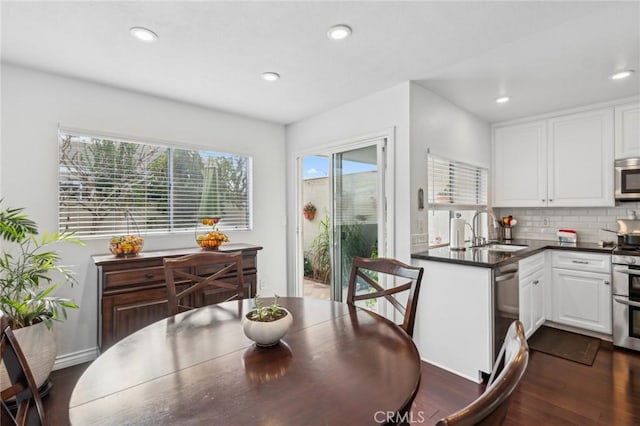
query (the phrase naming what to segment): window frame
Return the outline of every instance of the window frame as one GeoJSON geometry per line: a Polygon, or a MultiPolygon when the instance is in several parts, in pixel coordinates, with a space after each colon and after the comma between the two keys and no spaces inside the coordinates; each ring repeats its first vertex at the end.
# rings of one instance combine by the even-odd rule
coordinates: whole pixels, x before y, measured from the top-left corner
{"type": "MultiPolygon", "coordinates": [[[[120,234],[123,227],[129,228],[129,220],[124,210],[121,219],[114,226],[114,230],[95,229],[91,231],[75,230],[62,220],[63,214],[62,191],[61,187],[63,183],[62,169],[68,166],[63,162],[61,152],[63,140],[65,136],[105,140],[128,143],[166,150],[167,156],[166,170],[169,189],[166,200],[166,208],[169,213],[163,228],[159,229],[154,229],[144,226],[136,229],[135,233],[143,235],[177,235],[197,232],[198,222],[194,220],[192,226],[176,227],[176,218],[173,213],[175,206],[173,186],[176,178],[173,174],[173,159],[175,150],[195,151],[206,161],[203,156],[231,158],[235,160],[240,159],[245,162],[244,167],[244,172],[246,183],[244,203],[246,202],[246,217],[241,224],[225,224],[222,220],[217,227],[222,231],[244,232],[253,230],[254,217],[253,200],[253,156],[243,153],[218,151],[208,147],[176,141],[169,141],[143,137],[134,137],[67,127],[58,126],[58,174],[57,178],[58,190],[57,195],[58,203],[58,231],[73,231],[84,239],[98,239],[120,234]]],[[[145,191],[145,198],[150,194],[145,191]]],[[[138,228],[136,223],[131,228],[138,228]]],[[[198,211],[197,216],[202,217],[198,211]]],[[[197,208],[193,211],[197,212],[197,208]]]]}

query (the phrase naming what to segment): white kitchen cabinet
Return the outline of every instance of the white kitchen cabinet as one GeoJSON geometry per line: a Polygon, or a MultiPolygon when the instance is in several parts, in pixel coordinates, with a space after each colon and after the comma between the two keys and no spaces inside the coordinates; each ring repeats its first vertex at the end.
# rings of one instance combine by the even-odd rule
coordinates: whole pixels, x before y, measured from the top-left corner
{"type": "Polygon", "coordinates": [[[548,205],[553,207],[582,206],[614,206],[613,178],[614,156],[613,108],[606,108],[597,110],[548,119],[548,205]]]}
{"type": "Polygon", "coordinates": [[[522,323],[527,337],[529,337],[545,322],[544,303],[545,269],[544,256],[543,252],[520,261],[519,269],[520,271],[519,286],[519,317],[522,323]]]}
{"type": "Polygon", "coordinates": [[[606,255],[571,252],[553,252],[552,257],[552,293],[553,299],[552,320],[558,323],[611,335],[611,289],[610,256],[606,255]],[[573,257],[570,263],[566,261],[569,257],[573,257]],[[594,270],[600,270],[600,272],[591,272],[594,270]]]}
{"type": "Polygon", "coordinates": [[[493,139],[493,205],[508,207],[531,206],[546,206],[547,178],[546,121],[537,121],[518,125],[494,128],[493,139]]]}
{"type": "Polygon", "coordinates": [[[492,292],[492,270],[488,268],[417,259],[413,259],[412,263],[416,266],[425,267],[418,302],[414,334],[413,338],[422,359],[475,382],[481,382],[481,372],[490,373],[493,365],[493,339],[492,328],[493,320],[492,311],[493,307],[492,292]]]}
{"type": "Polygon", "coordinates": [[[640,101],[628,104],[622,105],[615,107],[615,159],[620,159],[634,157],[640,157],[640,101]]]}
{"type": "Polygon", "coordinates": [[[513,125],[496,126],[493,131],[493,205],[497,207],[535,207],[614,206],[613,181],[613,157],[614,153],[613,108],[604,108],[595,110],[513,125]]]}

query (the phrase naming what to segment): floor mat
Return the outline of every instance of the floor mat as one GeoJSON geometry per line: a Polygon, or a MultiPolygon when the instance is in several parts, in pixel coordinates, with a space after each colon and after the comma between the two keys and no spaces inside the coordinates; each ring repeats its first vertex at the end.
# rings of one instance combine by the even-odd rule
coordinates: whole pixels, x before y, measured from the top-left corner
{"type": "Polygon", "coordinates": [[[549,327],[544,326],[539,329],[529,338],[528,342],[530,349],[542,352],[576,362],[591,366],[594,361],[600,345],[600,339],[574,333],[549,327]]]}

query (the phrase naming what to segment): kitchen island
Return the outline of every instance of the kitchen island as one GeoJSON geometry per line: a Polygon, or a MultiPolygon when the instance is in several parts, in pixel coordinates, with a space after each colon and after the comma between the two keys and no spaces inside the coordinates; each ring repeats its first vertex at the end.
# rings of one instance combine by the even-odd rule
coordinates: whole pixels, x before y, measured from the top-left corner
{"type": "MultiPolygon", "coordinates": [[[[496,347],[503,336],[503,329],[507,323],[516,319],[522,320],[530,334],[547,319],[568,318],[572,316],[562,315],[564,306],[552,306],[543,300],[552,300],[551,275],[547,253],[561,251],[565,257],[575,255],[586,256],[593,265],[600,264],[603,268],[608,265],[612,247],[604,248],[595,243],[570,244],[541,240],[515,240],[500,243],[502,251],[488,247],[468,248],[464,251],[450,250],[448,246],[412,254],[413,265],[424,267],[424,272],[418,306],[414,339],[422,357],[426,361],[471,380],[481,382],[483,373],[490,374],[496,354],[496,347]],[[518,277],[518,265],[523,273],[518,277]]],[[[598,323],[605,314],[599,313],[595,320],[585,324],[595,330],[600,330],[598,323]]],[[[610,300],[603,294],[597,299],[610,304],[610,300]]]]}

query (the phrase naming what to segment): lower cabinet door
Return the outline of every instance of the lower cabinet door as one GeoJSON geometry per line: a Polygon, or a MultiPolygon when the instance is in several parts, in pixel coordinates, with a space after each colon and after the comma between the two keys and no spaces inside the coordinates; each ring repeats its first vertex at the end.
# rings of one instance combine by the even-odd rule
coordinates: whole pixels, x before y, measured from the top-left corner
{"type": "Polygon", "coordinates": [[[532,333],[533,328],[532,319],[532,286],[530,277],[520,278],[519,299],[519,318],[523,325],[526,337],[529,337],[532,333]]]}
{"type": "Polygon", "coordinates": [[[116,342],[142,328],[168,316],[168,308],[166,288],[160,288],[108,296],[104,296],[102,302],[102,334],[101,351],[105,350],[116,342]]]}
{"type": "Polygon", "coordinates": [[[553,287],[554,321],[559,323],[607,334],[611,334],[611,291],[609,274],[604,274],[553,268],[553,287]]]}
{"type": "Polygon", "coordinates": [[[544,288],[546,284],[544,277],[544,268],[532,275],[532,281],[531,302],[532,300],[531,310],[532,332],[535,332],[538,328],[542,326],[545,321],[544,296],[544,288]]]}

